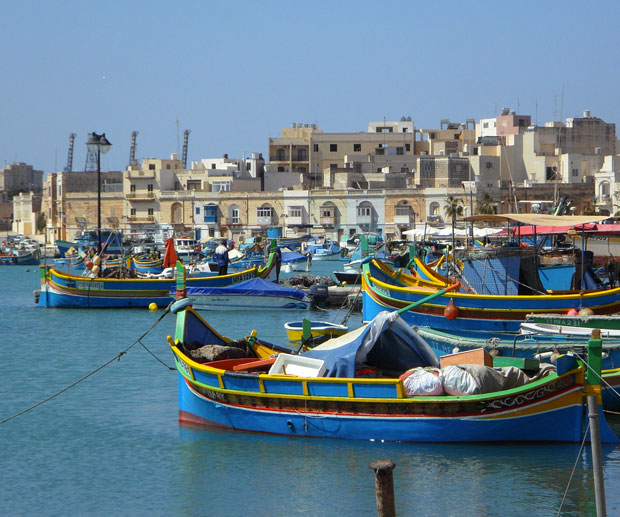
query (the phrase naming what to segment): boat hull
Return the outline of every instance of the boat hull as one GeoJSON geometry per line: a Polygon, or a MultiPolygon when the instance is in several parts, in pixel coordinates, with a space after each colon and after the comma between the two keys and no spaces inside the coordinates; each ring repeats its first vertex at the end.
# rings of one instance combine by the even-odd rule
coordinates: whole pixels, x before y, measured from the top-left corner
{"type": "MultiPolygon", "coordinates": [[[[583,408],[581,391],[574,388],[539,403],[534,411],[507,410],[502,416],[496,414],[461,416],[426,416],[411,414],[349,414],[345,411],[304,409],[315,405],[305,399],[292,406],[289,399],[281,400],[273,406],[283,403],[284,407],[274,408],[251,406],[255,401],[246,397],[235,400],[208,390],[198,390],[183,376],[179,374],[179,421],[183,423],[231,428],[238,430],[297,436],[411,442],[520,442],[535,441],[578,442],[582,439],[581,426],[583,408]]],[[[413,412],[421,411],[416,407],[413,412]]]]}
{"type": "MultiPolygon", "coordinates": [[[[51,268],[45,274],[39,298],[38,305],[42,307],[73,308],[114,308],[147,307],[153,302],[165,307],[170,301],[170,290],[176,287],[176,279],[112,279],[81,277],[62,273],[51,268]]],[[[218,276],[192,277],[186,280],[187,287],[224,287],[249,280],[258,276],[271,279],[274,273],[271,263],[269,267],[260,270],[256,268],[228,275],[218,276]]]]}
{"type": "MultiPolygon", "coordinates": [[[[348,327],[330,322],[318,321],[311,321],[311,334],[316,343],[318,338],[321,342],[326,339],[343,335],[348,332],[348,327]]],[[[295,322],[289,322],[285,324],[285,329],[287,332],[288,340],[301,343],[303,331],[303,321],[297,321],[295,322]]]]}

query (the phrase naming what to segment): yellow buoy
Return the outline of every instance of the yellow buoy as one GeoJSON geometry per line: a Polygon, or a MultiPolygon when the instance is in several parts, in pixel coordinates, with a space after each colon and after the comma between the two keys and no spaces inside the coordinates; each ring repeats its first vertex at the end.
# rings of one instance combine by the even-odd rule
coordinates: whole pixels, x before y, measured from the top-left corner
{"type": "Polygon", "coordinates": [[[150,311],[154,311],[158,310],[158,306],[155,302],[151,302],[148,307],[150,311]]]}

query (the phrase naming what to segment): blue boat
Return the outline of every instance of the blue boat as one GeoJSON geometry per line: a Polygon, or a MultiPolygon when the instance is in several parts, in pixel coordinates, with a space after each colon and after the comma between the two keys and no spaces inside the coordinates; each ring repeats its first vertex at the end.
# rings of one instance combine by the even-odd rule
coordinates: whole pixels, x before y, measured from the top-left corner
{"type": "MultiPolygon", "coordinates": [[[[218,333],[190,307],[179,305],[171,310],[178,313],[175,338],[168,337],[178,373],[179,423],[303,437],[324,437],[369,440],[423,442],[476,442],[537,441],[582,442],[585,431],[584,396],[587,388],[584,363],[568,359],[563,369],[535,379],[518,387],[471,395],[408,396],[401,375],[416,366],[437,365],[437,358],[424,342],[397,315],[384,313],[367,325],[344,336],[330,340],[310,351],[300,355],[281,353],[276,357],[270,357],[274,350],[259,354],[256,330],[248,337],[234,341],[218,333]]],[[[617,439],[599,408],[602,442],[617,443],[617,439]]],[[[591,352],[593,359],[601,351],[593,346],[591,352]]]]}
{"type": "MultiPolygon", "coordinates": [[[[111,278],[78,276],[60,272],[53,268],[42,268],[42,284],[38,304],[42,307],[85,308],[112,308],[147,307],[153,302],[160,306],[166,306],[170,301],[169,292],[175,285],[175,280],[172,274],[169,278],[111,278]]],[[[272,254],[266,268],[256,268],[220,276],[203,276],[187,278],[187,287],[223,287],[246,281],[256,277],[275,279],[274,258],[272,254]]]]}
{"type": "MultiPolygon", "coordinates": [[[[259,278],[254,278],[243,282],[223,287],[186,287],[186,295],[192,302],[194,308],[206,310],[247,310],[284,309],[307,309],[311,303],[311,299],[300,289],[288,287],[259,278]]],[[[176,287],[170,291],[171,297],[176,298],[176,287]]]]}

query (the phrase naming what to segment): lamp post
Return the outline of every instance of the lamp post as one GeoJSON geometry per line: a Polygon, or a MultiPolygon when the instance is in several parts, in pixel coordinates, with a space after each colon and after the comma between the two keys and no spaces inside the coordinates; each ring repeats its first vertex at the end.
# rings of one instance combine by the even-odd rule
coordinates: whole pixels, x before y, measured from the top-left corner
{"type": "Polygon", "coordinates": [[[104,132],[100,135],[93,132],[89,134],[87,145],[88,151],[97,153],[97,216],[98,242],[97,253],[100,254],[102,249],[101,242],[101,184],[100,177],[101,173],[100,160],[100,155],[108,152],[112,144],[107,139],[104,132]]]}

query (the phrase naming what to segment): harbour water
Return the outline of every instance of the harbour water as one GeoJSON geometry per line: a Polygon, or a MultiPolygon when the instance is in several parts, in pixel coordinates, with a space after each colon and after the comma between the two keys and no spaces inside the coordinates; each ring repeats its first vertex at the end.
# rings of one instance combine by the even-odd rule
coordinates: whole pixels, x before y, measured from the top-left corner
{"type": "MultiPolygon", "coordinates": [[[[579,445],[430,445],[293,438],[179,426],[177,419],[177,382],[165,336],[174,334],[175,317],[168,315],[122,357],[114,359],[153,325],[162,313],[145,310],[89,310],[43,309],[34,305],[33,292],[39,285],[38,267],[0,266],[0,422],[64,389],[112,360],[108,365],[57,397],[0,425],[0,515],[285,515],[376,515],[374,477],[368,465],[376,459],[392,459],[396,465],[394,473],[396,508],[399,515],[549,516],[557,514],[575,462],[577,466],[560,515],[594,515],[595,511],[590,448],[579,454],[579,445]]],[[[238,314],[223,312],[206,313],[207,319],[222,333],[236,338],[256,328],[263,339],[285,343],[284,321],[302,318],[308,311],[264,312],[257,310],[238,314]]],[[[603,448],[608,515],[620,515],[620,448],[603,448]]],[[[332,262],[314,263],[312,274],[327,274],[341,264],[332,262]]],[[[313,319],[341,320],[343,311],[312,313],[313,319]]],[[[358,314],[348,322],[354,327],[361,322],[358,314]]],[[[620,419],[611,422],[620,433],[620,419]]]]}

